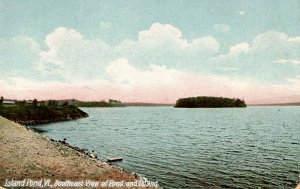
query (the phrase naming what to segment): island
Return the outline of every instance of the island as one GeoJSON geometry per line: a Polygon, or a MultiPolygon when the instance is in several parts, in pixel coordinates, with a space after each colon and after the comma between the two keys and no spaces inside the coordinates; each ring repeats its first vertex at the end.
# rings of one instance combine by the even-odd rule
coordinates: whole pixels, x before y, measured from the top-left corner
{"type": "Polygon", "coordinates": [[[230,98],[218,97],[198,96],[199,97],[195,97],[181,98],[176,101],[175,108],[214,108],[233,107],[247,107],[245,101],[238,98],[230,98]]]}

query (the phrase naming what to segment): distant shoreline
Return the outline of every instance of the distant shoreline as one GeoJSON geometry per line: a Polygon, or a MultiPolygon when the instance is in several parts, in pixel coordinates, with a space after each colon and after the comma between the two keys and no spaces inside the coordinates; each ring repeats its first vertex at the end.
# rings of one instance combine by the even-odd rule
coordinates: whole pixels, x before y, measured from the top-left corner
{"type": "Polygon", "coordinates": [[[248,106],[300,106],[300,102],[295,102],[297,103],[281,103],[267,104],[248,104],[248,106]]]}
{"type": "Polygon", "coordinates": [[[176,104],[172,104],[156,103],[151,103],[135,102],[130,102],[126,103],[127,102],[123,103],[127,106],[148,106],[152,107],[150,106],[154,107],[159,106],[157,107],[162,106],[160,107],[168,106],[172,106],[172,107],[176,104]]]}

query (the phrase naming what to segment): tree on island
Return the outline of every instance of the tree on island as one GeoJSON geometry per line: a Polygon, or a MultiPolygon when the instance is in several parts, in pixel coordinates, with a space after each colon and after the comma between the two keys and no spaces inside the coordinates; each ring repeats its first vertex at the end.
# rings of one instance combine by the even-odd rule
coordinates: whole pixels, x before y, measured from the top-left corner
{"type": "Polygon", "coordinates": [[[244,100],[240,100],[238,97],[236,100],[236,107],[245,107],[246,105],[244,100]]]}
{"type": "Polygon", "coordinates": [[[109,99],[109,104],[120,104],[122,102],[119,100],[109,99]]]}

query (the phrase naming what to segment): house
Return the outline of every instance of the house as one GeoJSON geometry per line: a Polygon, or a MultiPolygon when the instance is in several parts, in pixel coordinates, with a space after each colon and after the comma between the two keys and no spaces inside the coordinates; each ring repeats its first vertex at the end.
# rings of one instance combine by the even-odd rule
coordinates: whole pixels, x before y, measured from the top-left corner
{"type": "Polygon", "coordinates": [[[33,101],[31,100],[26,101],[27,104],[33,104],[33,101]]]}
{"type": "Polygon", "coordinates": [[[4,100],[3,102],[3,106],[15,106],[16,105],[14,100],[4,100]]]}

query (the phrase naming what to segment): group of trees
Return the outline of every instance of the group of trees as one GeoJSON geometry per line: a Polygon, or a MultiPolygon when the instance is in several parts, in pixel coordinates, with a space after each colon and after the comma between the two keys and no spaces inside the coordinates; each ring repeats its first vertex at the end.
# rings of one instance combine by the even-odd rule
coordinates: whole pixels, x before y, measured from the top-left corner
{"type": "Polygon", "coordinates": [[[81,102],[77,102],[73,105],[75,105],[79,107],[121,107],[125,106],[121,101],[117,100],[110,99],[108,102],[104,101],[105,100],[97,101],[81,102]]]}
{"type": "Polygon", "coordinates": [[[123,103],[119,100],[109,99],[109,104],[120,104],[123,103]]]}
{"type": "Polygon", "coordinates": [[[54,107],[58,106],[58,101],[54,100],[49,100],[47,104],[49,106],[54,106],[54,107]]]}
{"type": "Polygon", "coordinates": [[[46,106],[46,105],[55,107],[62,106],[67,106],[69,105],[68,101],[63,101],[51,100],[46,101],[48,102],[44,101],[41,101],[39,102],[40,106],[46,106]]]}
{"type": "MultiPolygon", "coordinates": [[[[14,104],[18,106],[32,105],[35,106],[55,106],[53,107],[62,106],[67,106],[69,105],[68,101],[61,101],[53,100],[43,101],[39,101],[36,99],[35,99],[31,101],[21,100],[23,101],[15,101],[14,104]]],[[[1,95],[0,102],[0,106],[2,106],[4,101],[4,97],[2,96],[1,95]]]]}
{"type": "MultiPolygon", "coordinates": [[[[43,101],[39,101],[36,99],[35,99],[31,101],[22,100],[24,101],[15,101],[14,105],[19,106],[31,105],[36,107],[37,106],[42,106],[61,107],[65,107],[70,105],[74,105],[78,107],[124,107],[125,105],[119,100],[109,99],[109,101],[108,102],[103,100],[99,101],[87,101],[87,102],[75,100],[76,99],[68,100],[64,100],[66,101],[60,100],[53,100],[43,101]]],[[[4,99],[5,98],[1,97],[0,102],[0,106],[2,106],[4,99]]]]}
{"type": "Polygon", "coordinates": [[[199,96],[197,97],[182,98],[176,101],[175,107],[192,108],[196,108],[200,107],[209,108],[230,107],[246,107],[246,105],[245,101],[238,98],[236,99],[237,98],[230,99],[232,98],[214,97],[199,96]]]}
{"type": "Polygon", "coordinates": [[[4,101],[4,97],[0,96],[0,116],[1,116],[19,123],[27,125],[36,124],[46,123],[56,121],[60,121],[73,119],[77,119],[82,117],[86,117],[89,115],[75,106],[69,105],[68,101],[61,101],[53,100],[43,101],[39,101],[36,99],[29,101],[24,100],[20,101],[10,100],[4,101]],[[5,106],[3,105],[5,101],[5,106]]]}
{"type": "Polygon", "coordinates": [[[27,102],[25,101],[27,100],[22,100],[24,101],[16,101],[15,104],[19,106],[25,106],[27,102]]]}
{"type": "Polygon", "coordinates": [[[63,121],[67,120],[76,119],[89,116],[88,115],[88,114],[84,112],[75,106],[58,107],[52,106],[36,106],[32,104],[33,105],[29,105],[19,106],[20,105],[12,106],[4,106],[0,108],[0,116],[4,117],[10,120],[26,125],[30,125],[46,123],[58,121],[63,121]]]}
{"type": "Polygon", "coordinates": [[[20,106],[24,106],[30,104],[32,104],[34,106],[38,106],[38,102],[37,99],[32,100],[34,101],[28,101],[24,100],[20,101],[15,101],[15,105],[20,106]]]}

